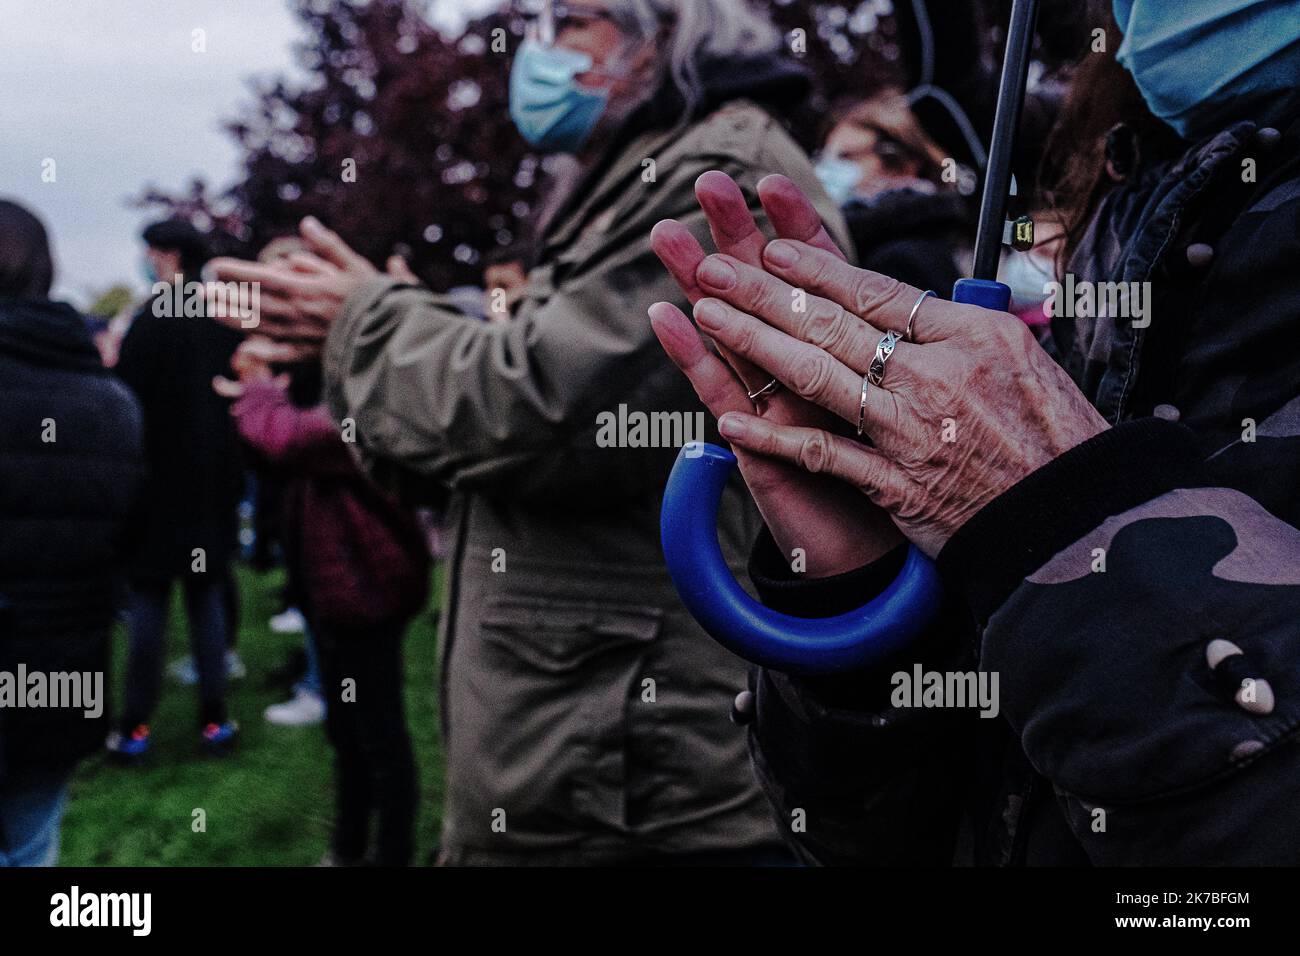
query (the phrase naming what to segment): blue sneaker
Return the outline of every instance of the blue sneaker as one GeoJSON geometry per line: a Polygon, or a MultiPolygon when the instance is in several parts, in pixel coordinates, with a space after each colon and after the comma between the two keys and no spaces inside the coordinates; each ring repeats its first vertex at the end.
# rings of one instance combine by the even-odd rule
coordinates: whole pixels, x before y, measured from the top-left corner
{"type": "Polygon", "coordinates": [[[232,720],[228,720],[222,723],[209,723],[202,729],[201,736],[203,744],[210,754],[217,756],[227,756],[233,751],[238,733],[238,724],[232,720]]]}
{"type": "Polygon", "coordinates": [[[133,729],[129,735],[125,735],[117,731],[110,733],[105,744],[111,758],[118,762],[126,764],[136,763],[142,760],[149,750],[150,744],[150,728],[144,724],[140,724],[133,729]]]}

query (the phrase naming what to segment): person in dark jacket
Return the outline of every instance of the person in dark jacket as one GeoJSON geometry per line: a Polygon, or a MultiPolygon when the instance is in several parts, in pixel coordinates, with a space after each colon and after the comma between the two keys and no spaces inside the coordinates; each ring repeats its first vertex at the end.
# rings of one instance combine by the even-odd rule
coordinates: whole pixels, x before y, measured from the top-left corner
{"type": "Polygon", "coordinates": [[[406,866],[411,861],[417,796],[415,766],[404,713],[403,640],[408,623],[426,600],[431,564],[416,517],[367,480],[348,449],[344,434],[324,406],[301,407],[290,401],[287,377],[273,375],[272,364],[281,346],[256,336],[242,343],[233,361],[240,380],[213,383],[222,395],[239,399],[231,409],[241,438],[284,476],[285,556],[300,568],[306,617],[320,652],[328,735],[335,752],[337,802],[330,865],[406,866]],[[372,852],[369,828],[373,817],[375,828],[372,852]]]}
{"type": "Polygon", "coordinates": [[[45,229],[33,215],[15,203],[0,201],[0,478],[0,865],[50,865],[56,861],[66,784],[78,760],[95,751],[104,737],[111,629],[121,589],[119,578],[127,527],[144,478],[141,410],[130,392],[104,369],[83,317],[66,304],[49,301],[53,270],[45,229]],[[52,687],[70,681],[88,693],[82,701],[50,700],[33,707],[34,677],[52,687]]]}
{"type": "Polygon", "coordinates": [[[769,605],[806,617],[821,617],[865,604],[898,574],[906,538],[937,561],[951,598],[917,644],[869,671],[812,679],[761,668],[738,702],[759,776],[783,821],[798,810],[807,825],[790,836],[806,859],[831,864],[1295,864],[1300,861],[1300,670],[1300,354],[1294,346],[1300,299],[1294,264],[1300,260],[1300,23],[1286,5],[1255,5],[1226,21],[1222,5],[1115,0],[1117,56],[1093,54],[1107,81],[1078,84],[1072,114],[1096,125],[1094,137],[1064,136],[1063,146],[1091,163],[1075,191],[1061,282],[1046,351],[1015,318],[937,300],[839,259],[807,203],[785,180],[762,185],[768,217],[786,241],[770,243],[749,262],[666,254],[671,271],[704,287],[697,318],[714,339],[766,367],[793,391],[782,422],[755,411],[677,310],[655,307],[661,340],[712,403],[773,528],[753,553],[753,579],[769,605]],[[964,709],[941,690],[930,707],[907,682],[917,673],[1001,681],[988,709],[964,709]],[[796,422],[804,399],[862,427],[875,447],[796,422]],[[862,385],[883,330],[910,333],[889,358],[879,385],[862,385]],[[799,326],[778,309],[786,282],[808,290],[812,321],[799,326]],[[1131,282],[1106,310],[1085,307],[1085,283],[1131,282]],[[1120,64],[1145,107],[1135,124],[1101,98],[1124,99],[1120,64]],[[856,515],[834,510],[831,477],[867,496],[856,515]],[[810,541],[809,573],[793,575],[784,555],[810,541]],[[794,503],[806,520],[793,535],[778,519],[794,503]],[[731,286],[711,278],[726,264],[731,286]],[[872,523],[884,513],[898,530],[872,523]]]}
{"type": "Polygon", "coordinates": [[[860,265],[948,298],[959,275],[957,236],[967,217],[964,202],[952,186],[943,179],[944,154],[919,124],[902,92],[890,87],[865,100],[846,105],[834,112],[815,169],[829,196],[840,204],[860,265]]]}
{"type": "Polygon", "coordinates": [[[139,548],[132,562],[131,650],[128,663],[125,704],[119,729],[108,741],[110,751],[121,758],[136,759],[149,749],[149,722],[160,693],[171,584],[182,582],[198,678],[201,743],[212,753],[223,754],[232,747],[237,729],[226,710],[226,649],[231,607],[229,568],[237,538],[237,504],[243,483],[238,448],[226,401],[212,392],[212,378],[225,372],[241,336],[207,317],[207,305],[197,280],[207,255],[204,237],[187,222],[171,220],[151,225],[144,233],[150,267],[157,275],[152,297],[138,312],[124,340],[116,372],[137,396],[144,410],[149,477],[147,515],[139,548]]]}

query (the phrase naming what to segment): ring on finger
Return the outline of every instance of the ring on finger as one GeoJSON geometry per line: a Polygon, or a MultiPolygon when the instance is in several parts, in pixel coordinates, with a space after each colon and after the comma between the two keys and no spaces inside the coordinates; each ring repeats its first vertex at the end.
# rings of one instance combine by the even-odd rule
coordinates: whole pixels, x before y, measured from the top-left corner
{"type": "MultiPolygon", "coordinates": [[[[878,387],[883,387],[882,383],[886,364],[902,337],[898,332],[888,331],[882,336],[877,345],[875,354],[865,378],[869,383],[878,387]]],[[[865,402],[865,387],[863,401],[865,402]]]]}
{"type": "Polygon", "coordinates": [[[864,434],[869,383],[868,376],[864,375],[862,379],[861,388],[859,416],[858,417],[856,432],[858,437],[862,438],[864,434]]]}
{"type": "Polygon", "coordinates": [[[937,296],[933,290],[926,290],[919,296],[911,310],[902,336],[903,341],[910,342],[914,341],[912,334],[914,322],[921,306],[928,297],[937,296]]]}
{"type": "Polygon", "coordinates": [[[747,393],[749,401],[756,401],[762,398],[769,396],[779,390],[781,386],[778,379],[774,378],[766,384],[757,390],[747,393]]]}

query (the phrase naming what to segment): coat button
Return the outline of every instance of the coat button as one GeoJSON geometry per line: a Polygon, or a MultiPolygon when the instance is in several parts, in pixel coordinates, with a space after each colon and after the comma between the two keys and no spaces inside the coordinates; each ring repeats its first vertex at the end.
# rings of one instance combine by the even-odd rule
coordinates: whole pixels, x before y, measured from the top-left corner
{"type": "Polygon", "coordinates": [[[1179,421],[1181,412],[1175,406],[1168,404],[1159,404],[1153,410],[1154,417],[1173,422],[1179,421]]]}
{"type": "Polygon", "coordinates": [[[733,702],[731,713],[731,721],[738,726],[747,726],[754,717],[754,693],[747,689],[738,693],[733,702]]]}
{"type": "Polygon", "coordinates": [[[1243,654],[1242,649],[1232,642],[1224,639],[1215,639],[1208,643],[1206,650],[1207,663],[1211,670],[1216,669],[1223,660],[1230,656],[1243,654]]]}
{"type": "Polygon", "coordinates": [[[1187,260],[1192,267],[1199,269],[1207,267],[1214,257],[1214,248],[1204,243],[1193,243],[1187,247],[1186,254],[1187,260]]]}
{"type": "Polygon", "coordinates": [[[1230,756],[1232,760],[1236,761],[1243,760],[1263,750],[1265,746],[1263,742],[1256,740],[1248,740],[1238,743],[1232,750],[1230,756]]]}
{"type": "Polygon", "coordinates": [[[1243,709],[1250,713],[1258,715],[1267,715],[1273,711],[1275,704],[1275,698],[1270,684],[1262,678],[1248,678],[1243,680],[1241,689],[1237,692],[1234,698],[1237,704],[1243,709]]]}
{"type": "Polygon", "coordinates": [[[1259,144],[1267,148],[1271,148],[1275,146],[1280,142],[1282,135],[1278,129],[1271,127],[1264,127],[1256,131],[1256,138],[1259,144]]]}

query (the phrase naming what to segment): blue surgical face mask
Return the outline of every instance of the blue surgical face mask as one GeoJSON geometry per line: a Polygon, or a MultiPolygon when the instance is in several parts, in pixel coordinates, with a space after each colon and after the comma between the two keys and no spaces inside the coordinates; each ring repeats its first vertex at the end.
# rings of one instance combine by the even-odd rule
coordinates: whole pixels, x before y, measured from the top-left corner
{"type": "Polygon", "coordinates": [[[1300,0],[1112,0],[1116,21],[1125,36],[1116,57],[1131,74],[1151,111],[1187,139],[1211,133],[1216,125],[1247,118],[1263,123],[1279,120],[1296,101],[1300,62],[1300,0]]]}
{"type": "Polygon", "coordinates": [[[588,55],[562,47],[544,45],[528,38],[523,42],[516,53],[509,84],[509,108],[511,117],[522,136],[532,145],[546,151],[576,152],[585,144],[605,110],[609,95],[608,90],[586,89],[576,82],[577,76],[592,69],[594,60],[588,55]]]}
{"type": "Polygon", "coordinates": [[[815,165],[814,170],[828,195],[837,206],[844,206],[853,196],[855,188],[862,177],[862,171],[858,165],[844,158],[832,156],[823,156],[815,165]]]}
{"type": "Polygon", "coordinates": [[[139,263],[141,275],[149,286],[151,287],[158,282],[158,276],[151,260],[146,256],[142,256],[139,263]]]}

